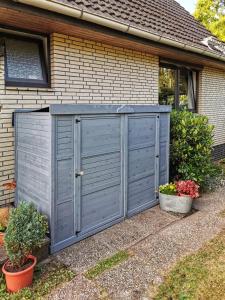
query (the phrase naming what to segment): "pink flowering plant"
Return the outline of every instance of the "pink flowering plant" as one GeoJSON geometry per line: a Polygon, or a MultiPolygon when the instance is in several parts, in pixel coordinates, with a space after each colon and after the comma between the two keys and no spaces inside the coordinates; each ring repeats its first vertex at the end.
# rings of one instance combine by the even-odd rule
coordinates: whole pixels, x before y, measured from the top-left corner
{"type": "Polygon", "coordinates": [[[189,196],[194,199],[199,197],[199,185],[197,185],[194,181],[190,180],[183,180],[175,182],[176,186],[177,195],[180,196],[189,196]]]}
{"type": "Polygon", "coordinates": [[[161,185],[159,188],[160,193],[164,194],[180,196],[189,196],[193,199],[198,198],[199,196],[199,190],[200,186],[194,181],[190,180],[179,180],[181,181],[177,181],[174,183],[167,184],[165,185],[161,185]]]}

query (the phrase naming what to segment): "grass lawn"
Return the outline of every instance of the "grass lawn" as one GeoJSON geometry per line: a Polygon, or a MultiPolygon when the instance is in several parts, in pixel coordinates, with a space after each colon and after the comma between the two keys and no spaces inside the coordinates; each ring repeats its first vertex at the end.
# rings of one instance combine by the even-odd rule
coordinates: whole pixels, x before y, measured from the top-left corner
{"type": "Polygon", "coordinates": [[[3,300],[41,300],[46,295],[53,289],[62,283],[72,280],[75,276],[75,274],[65,266],[59,263],[53,261],[47,264],[37,265],[34,275],[34,281],[32,286],[28,288],[23,289],[17,293],[10,294],[6,291],[6,287],[4,277],[1,273],[0,275],[0,299],[3,300]]]}
{"type": "Polygon", "coordinates": [[[184,258],[176,264],[166,277],[164,283],[160,286],[158,288],[154,298],[156,300],[176,300],[193,300],[191,299],[200,300],[220,300],[225,299],[225,231],[223,231],[215,238],[208,243],[197,252],[184,258]]]}
{"type": "Polygon", "coordinates": [[[119,251],[114,255],[110,257],[98,262],[94,267],[90,269],[85,273],[85,277],[91,280],[95,278],[107,270],[108,270],[121,263],[129,258],[129,253],[126,251],[119,251]]]}

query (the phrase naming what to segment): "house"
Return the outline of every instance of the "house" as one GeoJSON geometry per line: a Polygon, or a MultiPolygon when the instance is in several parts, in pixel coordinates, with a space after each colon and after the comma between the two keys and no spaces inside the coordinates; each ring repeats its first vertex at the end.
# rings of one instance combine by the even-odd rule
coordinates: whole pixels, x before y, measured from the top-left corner
{"type": "MultiPolygon", "coordinates": [[[[184,107],[208,116],[211,123],[215,125],[215,141],[214,154],[217,159],[225,156],[225,133],[224,129],[225,117],[225,45],[219,41],[174,0],[119,0],[83,0],[0,0],[0,149],[0,179],[1,183],[14,178],[14,130],[12,126],[12,113],[17,109],[36,109],[55,104],[77,103],[82,104],[171,104],[174,108],[184,107]]],[[[10,196],[0,189],[0,205],[10,201],[10,196]]]]}

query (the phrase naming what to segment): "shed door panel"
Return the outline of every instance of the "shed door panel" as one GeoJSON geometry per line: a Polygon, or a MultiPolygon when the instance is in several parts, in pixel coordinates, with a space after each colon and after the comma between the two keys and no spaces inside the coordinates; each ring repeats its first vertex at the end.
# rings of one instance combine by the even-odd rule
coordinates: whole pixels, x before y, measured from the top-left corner
{"type": "Polygon", "coordinates": [[[73,135],[73,116],[58,116],[56,119],[56,154],[55,177],[56,182],[55,189],[55,224],[54,241],[58,243],[66,240],[75,236],[76,229],[75,226],[75,220],[74,215],[75,211],[74,206],[74,158],[73,135]]]}
{"type": "Polygon", "coordinates": [[[128,177],[127,179],[128,183],[127,204],[128,216],[149,207],[156,203],[156,195],[155,191],[156,187],[156,157],[157,121],[157,116],[152,115],[146,116],[132,116],[128,117],[128,177]]]}
{"type": "Polygon", "coordinates": [[[80,235],[99,227],[123,216],[122,186],[121,181],[121,122],[120,117],[115,117],[99,116],[97,117],[82,117],[80,124],[81,148],[81,159],[80,163],[81,169],[84,173],[80,180],[80,195],[81,193],[80,202],[81,213],[80,218],[80,235]]]}

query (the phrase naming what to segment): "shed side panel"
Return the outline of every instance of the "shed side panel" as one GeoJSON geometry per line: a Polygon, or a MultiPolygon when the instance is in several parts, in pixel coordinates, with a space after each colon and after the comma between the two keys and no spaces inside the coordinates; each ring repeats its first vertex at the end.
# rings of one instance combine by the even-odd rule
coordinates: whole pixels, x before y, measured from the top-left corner
{"type": "Polygon", "coordinates": [[[74,147],[73,143],[74,131],[74,117],[70,116],[57,116],[56,120],[55,137],[56,145],[55,153],[56,151],[55,182],[55,197],[54,201],[55,205],[54,235],[55,239],[52,243],[57,243],[63,241],[72,237],[76,234],[75,225],[74,197],[74,147]]]}
{"type": "Polygon", "coordinates": [[[159,164],[159,185],[165,184],[168,182],[169,178],[169,152],[170,132],[170,117],[169,113],[164,113],[160,114],[160,125],[159,144],[160,155],[159,164]]]}
{"type": "Polygon", "coordinates": [[[50,217],[51,197],[51,138],[50,134],[51,130],[51,123],[50,114],[46,113],[16,113],[16,172],[17,190],[16,197],[18,202],[23,200],[33,202],[37,208],[39,210],[50,217]]]}

